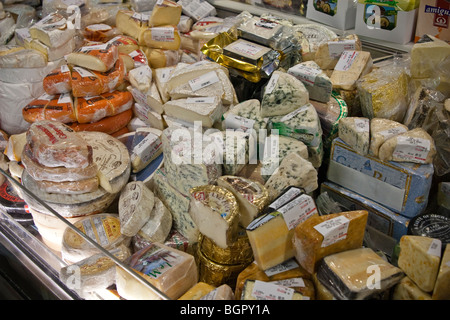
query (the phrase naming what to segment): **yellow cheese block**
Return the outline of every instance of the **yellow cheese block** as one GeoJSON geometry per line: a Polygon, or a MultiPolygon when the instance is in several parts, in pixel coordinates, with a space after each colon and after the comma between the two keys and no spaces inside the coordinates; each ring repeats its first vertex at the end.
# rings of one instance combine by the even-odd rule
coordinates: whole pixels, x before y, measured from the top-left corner
{"type": "Polygon", "coordinates": [[[144,45],[150,48],[153,48],[167,50],[178,50],[181,45],[181,38],[178,30],[176,26],[172,25],[166,25],[164,26],[154,27],[150,27],[143,30],[139,36],[138,39],[140,45],[144,45]]]}
{"type": "Polygon", "coordinates": [[[426,292],[430,292],[433,291],[439,269],[441,249],[441,240],[423,236],[404,235],[400,240],[400,251],[398,261],[398,265],[413,282],[422,290],[426,292]]]}
{"type": "Polygon", "coordinates": [[[439,271],[432,296],[432,300],[450,300],[450,245],[447,244],[443,254],[440,266],[439,271]]]}
{"type": "Polygon", "coordinates": [[[148,27],[148,21],[142,19],[142,15],[139,14],[133,11],[127,10],[118,10],[116,17],[116,28],[124,34],[132,37],[137,40],[144,29],[148,27]]]}
{"type": "Polygon", "coordinates": [[[394,291],[392,295],[392,300],[431,300],[431,296],[427,293],[421,290],[410,278],[406,276],[394,287],[394,291]]]}
{"type": "Polygon", "coordinates": [[[336,299],[333,295],[319,280],[317,276],[317,272],[312,275],[312,280],[315,287],[316,299],[317,300],[336,300],[336,299]]]}
{"type": "Polygon", "coordinates": [[[153,27],[167,25],[178,25],[182,12],[182,8],[181,4],[168,0],[164,0],[162,1],[158,1],[153,8],[149,21],[149,26],[153,27]]]}
{"type": "Polygon", "coordinates": [[[368,217],[368,212],[364,210],[351,211],[320,216],[316,215],[296,226],[293,238],[293,242],[296,260],[311,274],[316,271],[317,263],[325,256],[347,250],[359,248],[362,246],[366,224],[368,217]]]}
{"type": "Polygon", "coordinates": [[[366,51],[344,51],[340,59],[336,65],[330,79],[333,85],[334,90],[335,89],[352,90],[356,88],[356,83],[358,79],[371,71],[373,67],[373,62],[371,57],[371,53],[366,51]]]}
{"type": "Polygon", "coordinates": [[[207,283],[203,282],[198,282],[178,299],[179,300],[199,300],[208,293],[215,289],[216,287],[207,283]]]}

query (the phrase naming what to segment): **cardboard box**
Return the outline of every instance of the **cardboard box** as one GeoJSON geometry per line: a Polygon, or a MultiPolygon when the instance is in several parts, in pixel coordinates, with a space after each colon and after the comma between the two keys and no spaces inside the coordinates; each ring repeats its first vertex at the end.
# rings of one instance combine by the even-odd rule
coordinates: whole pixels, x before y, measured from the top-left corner
{"type": "Polygon", "coordinates": [[[354,1],[342,0],[308,0],[308,4],[306,14],[306,18],[343,30],[353,29],[355,27],[356,9],[356,5],[354,1]]]}
{"type": "Polygon", "coordinates": [[[340,139],[337,138],[333,141],[330,156],[330,161],[327,173],[328,180],[346,188],[382,205],[393,211],[406,217],[411,218],[421,213],[426,209],[434,171],[433,164],[426,164],[422,165],[410,163],[390,162],[385,162],[375,157],[368,155],[364,157],[352,149],[340,139]]]}
{"type": "Polygon", "coordinates": [[[418,15],[415,34],[414,42],[417,42],[424,34],[431,35],[445,41],[450,42],[450,2],[445,0],[421,0],[418,10],[418,15]]]}
{"type": "Polygon", "coordinates": [[[355,33],[359,35],[382,40],[401,44],[405,44],[412,41],[415,33],[415,28],[418,9],[416,9],[409,11],[398,11],[394,6],[385,6],[377,4],[366,4],[358,3],[357,7],[355,27],[355,33]]]}

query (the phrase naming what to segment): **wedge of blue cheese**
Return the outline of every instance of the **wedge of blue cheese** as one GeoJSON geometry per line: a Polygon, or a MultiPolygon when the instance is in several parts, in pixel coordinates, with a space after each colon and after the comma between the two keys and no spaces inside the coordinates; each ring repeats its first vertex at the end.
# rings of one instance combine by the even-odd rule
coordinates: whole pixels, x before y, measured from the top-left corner
{"type": "Polygon", "coordinates": [[[304,84],[294,76],[282,71],[277,70],[272,73],[271,77],[264,90],[261,103],[261,116],[265,117],[285,115],[295,110],[309,102],[309,93],[304,84]]]}
{"type": "Polygon", "coordinates": [[[242,129],[243,131],[247,131],[247,129],[252,128],[258,133],[260,129],[267,129],[268,118],[263,118],[261,111],[261,102],[257,99],[250,99],[239,103],[239,104],[233,106],[227,111],[223,114],[222,119],[222,129],[242,129]]]}
{"type": "Polygon", "coordinates": [[[302,82],[305,86],[309,93],[309,98],[313,100],[325,103],[329,101],[331,96],[332,90],[332,83],[330,79],[326,74],[315,61],[306,61],[298,64],[288,69],[288,73],[293,75],[302,82]]]}
{"type": "Polygon", "coordinates": [[[172,215],[170,211],[165,205],[158,197],[154,197],[154,205],[150,212],[150,216],[146,223],[142,227],[138,232],[138,235],[147,240],[153,242],[164,243],[168,236],[171,230],[173,220],[172,215]]]}
{"type": "Polygon", "coordinates": [[[368,118],[360,117],[347,117],[339,120],[338,136],[355,151],[362,155],[367,155],[369,151],[370,139],[370,121],[368,118]]]}

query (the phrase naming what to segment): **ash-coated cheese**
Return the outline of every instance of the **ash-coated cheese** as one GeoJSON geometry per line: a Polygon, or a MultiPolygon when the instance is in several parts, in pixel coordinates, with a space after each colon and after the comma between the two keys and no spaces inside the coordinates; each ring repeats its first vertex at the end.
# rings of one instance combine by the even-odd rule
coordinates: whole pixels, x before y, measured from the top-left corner
{"type": "Polygon", "coordinates": [[[332,90],[332,83],[330,79],[326,74],[315,61],[305,61],[293,66],[289,68],[287,72],[293,75],[302,82],[305,86],[309,93],[309,98],[313,100],[325,103],[329,101],[331,96],[332,90]]]}
{"type": "Polygon", "coordinates": [[[391,120],[382,118],[374,118],[370,120],[370,137],[369,154],[378,157],[379,148],[386,140],[401,133],[407,132],[408,128],[404,125],[396,121],[391,120]]]}
{"type": "Polygon", "coordinates": [[[277,70],[272,73],[271,77],[264,90],[261,103],[261,117],[280,116],[285,115],[308,103],[309,99],[309,93],[303,83],[291,74],[277,70]]]}
{"type": "Polygon", "coordinates": [[[269,197],[271,201],[281,194],[284,189],[290,186],[295,186],[303,188],[308,194],[318,188],[318,174],[316,170],[309,161],[305,159],[297,153],[293,152],[288,154],[281,162],[279,167],[275,171],[266,183],[265,186],[269,192],[269,197]]]}
{"type": "Polygon", "coordinates": [[[147,221],[138,232],[141,237],[149,241],[154,242],[164,243],[168,236],[170,232],[172,227],[172,223],[173,219],[170,211],[158,197],[154,197],[154,206],[150,213],[150,217],[147,221]]]}
{"type": "Polygon", "coordinates": [[[423,128],[416,128],[390,138],[381,145],[379,149],[379,158],[384,161],[409,162],[421,164],[431,164],[436,154],[436,149],[434,140],[423,128]]]}
{"type": "Polygon", "coordinates": [[[152,191],[141,181],[133,181],[128,183],[122,190],[119,197],[118,210],[120,221],[121,233],[127,236],[131,237],[137,234],[142,227],[146,224],[150,217],[151,212],[155,204],[155,197],[152,191]]]}
{"type": "Polygon", "coordinates": [[[221,98],[213,95],[208,97],[194,97],[171,100],[165,103],[163,107],[166,115],[192,123],[196,121],[201,121],[202,126],[211,127],[218,121],[219,121],[224,111],[221,98]]]}
{"type": "Polygon", "coordinates": [[[371,71],[373,67],[373,63],[371,53],[366,51],[358,51],[355,50],[351,51],[344,51],[341,56],[330,77],[334,89],[351,90],[356,89],[356,83],[358,79],[371,71]]]}
{"type": "Polygon", "coordinates": [[[369,151],[370,139],[370,121],[368,118],[360,117],[347,117],[339,120],[338,137],[342,140],[358,153],[362,155],[367,155],[369,151]]]}
{"type": "Polygon", "coordinates": [[[401,238],[399,243],[400,251],[398,258],[398,265],[413,282],[422,290],[426,292],[432,292],[434,288],[440,265],[442,244],[441,240],[423,236],[418,236],[406,235],[401,238]]]}

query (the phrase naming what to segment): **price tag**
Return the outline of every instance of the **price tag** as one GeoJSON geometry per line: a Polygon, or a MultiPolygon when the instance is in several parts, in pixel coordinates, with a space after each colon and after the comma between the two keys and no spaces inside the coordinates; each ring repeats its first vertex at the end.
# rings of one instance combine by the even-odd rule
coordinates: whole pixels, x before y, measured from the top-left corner
{"type": "Polygon", "coordinates": [[[358,54],[358,52],[356,51],[344,51],[341,55],[339,60],[337,64],[336,65],[334,70],[342,71],[346,71],[349,70],[356,58],[358,54]]]}
{"type": "Polygon", "coordinates": [[[258,300],[292,300],[293,295],[294,293],[294,289],[274,284],[273,283],[256,280],[251,294],[254,297],[258,300]]]}
{"type": "Polygon", "coordinates": [[[318,232],[322,234],[324,238],[321,247],[326,247],[333,244],[346,238],[349,224],[349,219],[343,216],[338,217],[334,218],[325,221],[319,224],[314,227],[318,232]]]}
{"type": "Polygon", "coordinates": [[[174,28],[162,27],[155,27],[151,29],[151,37],[153,41],[164,42],[173,42],[175,39],[175,33],[174,28]]]}
{"type": "Polygon", "coordinates": [[[318,212],[314,201],[309,195],[303,194],[277,210],[282,213],[287,226],[290,231],[300,223],[308,219],[312,215],[318,212]]]}
{"type": "Polygon", "coordinates": [[[332,41],[328,42],[328,46],[329,52],[330,57],[334,59],[339,59],[341,55],[344,51],[352,51],[356,50],[356,41],[354,40],[343,40],[339,41],[332,41]]]}
{"type": "Polygon", "coordinates": [[[421,163],[425,163],[427,157],[430,149],[430,141],[425,139],[409,137],[401,136],[397,136],[397,144],[393,153],[393,157],[406,161],[416,161],[421,163]]]}
{"type": "Polygon", "coordinates": [[[193,79],[188,82],[191,88],[194,92],[220,81],[215,71],[211,71],[203,75],[193,79]]]}

